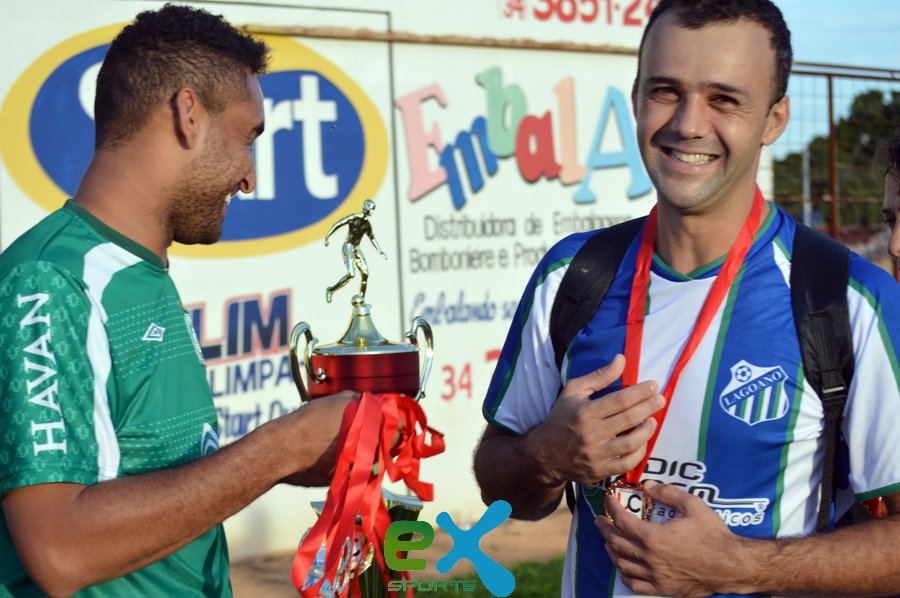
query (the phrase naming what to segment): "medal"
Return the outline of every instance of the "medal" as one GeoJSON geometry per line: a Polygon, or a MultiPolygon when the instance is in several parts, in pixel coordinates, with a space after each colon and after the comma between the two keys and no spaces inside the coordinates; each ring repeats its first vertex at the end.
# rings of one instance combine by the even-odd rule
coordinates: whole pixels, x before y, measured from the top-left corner
{"type": "MultiPolygon", "coordinates": [[[[653,501],[646,493],[641,483],[636,484],[625,481],[622,477],[611,484],[606,491],[606,496],[614,497],[617,502],[630,513],[646,521],[650,521],[654,505],[653,501]]],[[[613,517],[607,512],[606,516],[611,522],[614,521],[613,517]]]]}
{"type": "MultiPolygon", "coordinates": [[[[698,315],[692,331],[676,362],[669,379],[662,391],[666,400],[664,406],[652,416],[657,422],[657,428],[647,444],[647,450],[641,462],[621,479],[611,484],[606,492],[607,496],[612,496],[631,513],[649,521],[653,508],[653,502],[646,494],[640,480],[659,435],[679,378],[687,363],[697,348],[734,281],[751,246],[758,227],[764,201],[758,186],[750,211],[715,280],[698,315]]],[[[644,318],[646,311],[653,251],[658,214],[655,205],[649,214],[642,233],[630,298],[626,322],[625,358],[626,362],[622,378],[622,389],[637,383],[644,318]]],[[[612,518],[607,512],[607,518],[613,522],[612,518]]]]}

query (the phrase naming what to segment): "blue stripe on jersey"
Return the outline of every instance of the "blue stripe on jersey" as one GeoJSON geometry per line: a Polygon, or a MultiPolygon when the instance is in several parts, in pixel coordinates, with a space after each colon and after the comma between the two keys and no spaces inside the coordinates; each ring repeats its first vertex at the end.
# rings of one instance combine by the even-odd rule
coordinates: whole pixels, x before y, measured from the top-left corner
{"type": "Polygon", "coordinates": [[[576,529],[576,536],[577,554],[575,572],[575,595],[579,597],[594,597],[599,595],[598,589],[606,587],[610,596],[613,594],[617,569],[608,558],[593,559],[589,558],[581,558],[598,554],[598,550],[605,554],[602,539],[593,522],[594,516],[590,508],[580,492],[576,506],[576,513],[580,523],[576,529]]]}
{"type": "MultiPolygon", "coordinates": [[[[731,319],[737,294],[745,270],[742,266],[738,273],[726,299],[722,319],[723,323],[718,334],[716,345],[711,362],[710,372],[715,372],[719,370],[722,352],[728,329],[728,323],[731,319]]],[[[701,416],[700,433],[698,441],[697,461],[705,461],[710,416],[714,403],[713,399],[716,386],[716,376],[709,375],[707,382],[703,411],[701,416]]]]}

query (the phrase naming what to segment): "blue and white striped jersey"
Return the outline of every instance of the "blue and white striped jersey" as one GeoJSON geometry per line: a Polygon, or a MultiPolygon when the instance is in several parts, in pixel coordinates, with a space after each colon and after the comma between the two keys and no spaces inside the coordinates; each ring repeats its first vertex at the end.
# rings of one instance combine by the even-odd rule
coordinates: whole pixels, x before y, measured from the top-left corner
{"type": "MultiPolygon", "coordinates": [[[[795,222],[773,204],[736,279],[697,350],[683,372],[644,478],[678,485],[702,499],[720,515],[734,533],[757,538],[773,538],[809,533],[815,528],[821,470],[824,422],[821,402],[804,377],[791,305],[789,281],[795,222]]],[[[593,232],[572,234],[555,245],[538,265],[521,298],[482,409],[490,425],[521,434],[542,422],[550,412],[561,384],[603,366],[624,350],[625,322],[639,242],[635,238],[594,318],[574,339],[563,362],[562,373],[557,369],[547,326],[554,298],[570,260],[593,232]]],[[[849,483],[840,502],[845,509],[851,498],[865,499],[900,491],[900,368],[895,347],[900,346],[900,287],[882,270],[852,253],[848,297],[856,369],[844,413],[842,432],[848,441],[849,483]]],[[[685,276],[675,272],[654,255],[641,351],[639,380],[655,379],[663,388],[725,257],[685,276]]],[[[603,512],[604,483],[579,486],[577,509],[571,529],[562,596],[631,595],[610,563],[592,519],[603,512]]],[[[598,395],[620,389],[620,381],[598,395]]]]}

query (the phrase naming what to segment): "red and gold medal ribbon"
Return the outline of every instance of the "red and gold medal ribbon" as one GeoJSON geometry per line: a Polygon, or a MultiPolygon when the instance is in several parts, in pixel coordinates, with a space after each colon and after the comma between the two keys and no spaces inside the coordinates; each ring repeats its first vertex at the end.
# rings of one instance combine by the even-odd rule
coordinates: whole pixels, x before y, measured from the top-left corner
{"type": "MultiPolygon", "coordinates": [[[[666,400],[665,405],[653,415],[658,425],[647,446],[646,453],[639,465],[625,474],[625,482],[632,484],[639,483],[659,435],[681,373],[697,348],[737,275],[759,227],[764,201],[761,191],[757,188],[751,209],[707,296],[688,339],[662,392],[666,400]]],[[[657,220],[657,207],[653,206],[642,232],[627,316],[625,349],[624,354],[626,361],[621,387],[626,388],[637,383],[639,369],[641,345],[657,220]]]]}
{"type": "MultiPolygon", "coordinates": [[[[406,395],[394,393],[379,394],[365,392],[359,401],[350,403],[344,413],[338,443],[336,467],[322,513],[301,544],[295,557],[292,572],[293,584],[304,598],[314,598],[324,580],[335,580],[346,538],[354,539],[358,515],[368,543],[374,547],[376,561],[386,580],[390,579],[385,566],[381,543],[391,522],[382,497],[381,488],[385,472],[393,482],[401,480],[423,500],[433,500],[433,485],[419,480],[419,460],[444,452],[443,434],[429,427],[424,412],[418,404],[406,395]],[[325,544],[325,574],[309,588],[302,589],[323,540],[325,544]],[[400,429],[400,441],[392,447],[394,436],[400,429]]],[[[359,595],[358,578],[354,575],[352,585],[355,595],[359,595]]],[[[348,587],[340,596],[347,596],[348,587]]],[[[369,549],[363,546],[363,553],[369,549]]]]}

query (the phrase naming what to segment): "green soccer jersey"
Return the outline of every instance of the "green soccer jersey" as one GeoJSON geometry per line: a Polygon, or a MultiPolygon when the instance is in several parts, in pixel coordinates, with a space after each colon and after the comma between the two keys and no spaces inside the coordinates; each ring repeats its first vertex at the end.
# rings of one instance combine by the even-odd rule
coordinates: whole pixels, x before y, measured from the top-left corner
{"type": "MultiPolygon", "coordinates": [[[[52,482],[87,484],[174,467],[197,459],[218,449],[217,419],[199,344],[175,287],[159,257],[101,223],[71,200],[22,236],[0,255],[0,484],[0,496],[16,488],[52,482]]],[[[78,596],[231,596],[228,561],[223,528],[219,525],[184,548],[146,568],[110,582],[84,590],[78,596]]],[[[14,550],[4,516],[0,509],[0,597],[42,595],[25,572],[14,550]]]]}

